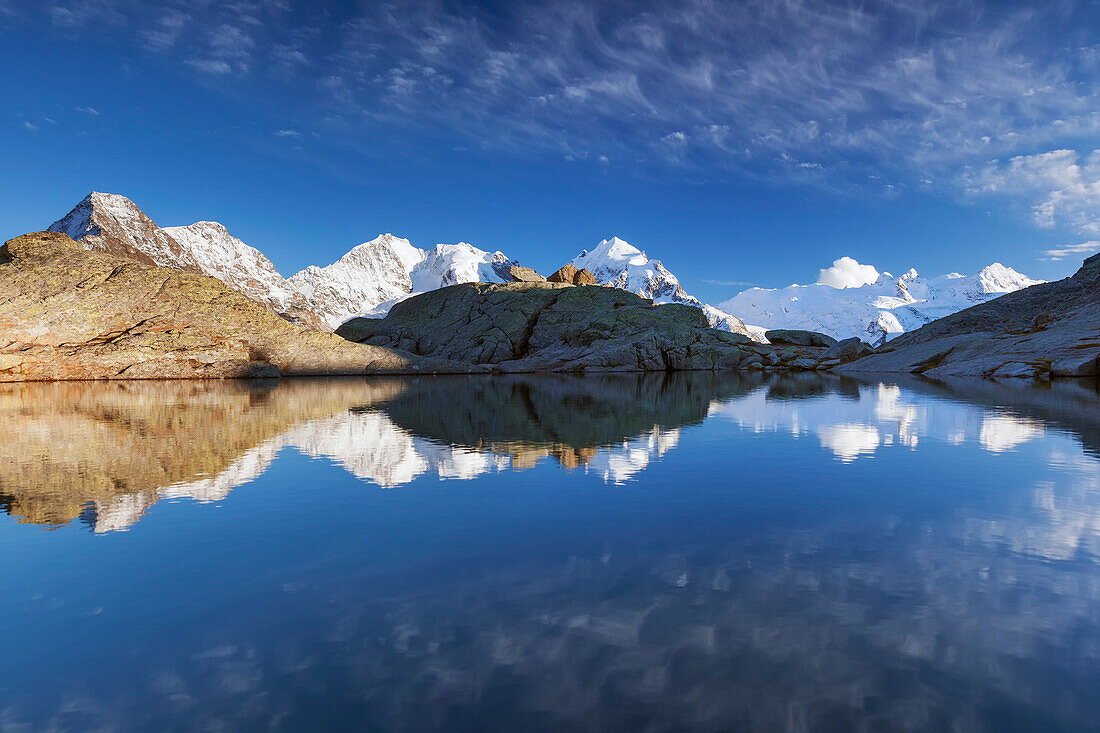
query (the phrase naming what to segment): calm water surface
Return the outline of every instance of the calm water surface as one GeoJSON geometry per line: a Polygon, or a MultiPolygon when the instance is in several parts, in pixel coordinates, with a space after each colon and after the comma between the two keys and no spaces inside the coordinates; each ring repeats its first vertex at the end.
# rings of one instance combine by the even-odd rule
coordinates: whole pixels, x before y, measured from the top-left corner
{"type": "Polygon", "coordinates": [[[1078,730],[1096,728],[1100,717],[1100,403],[1094,383],[1034,386],[696,374],[574,378],[443,378],[217,383],[56,384],[0,386],[0,690],[0,730],[106,729],[689,730],[1078,730]]]}

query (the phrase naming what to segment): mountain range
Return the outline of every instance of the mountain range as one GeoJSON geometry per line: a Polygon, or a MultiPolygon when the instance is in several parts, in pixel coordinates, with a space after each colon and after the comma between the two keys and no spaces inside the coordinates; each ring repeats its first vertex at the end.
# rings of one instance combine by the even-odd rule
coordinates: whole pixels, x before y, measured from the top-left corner
{"type": "Polygon", "coordinates": [[[777,289],[751,288],[719,304],[719,308],[736,314],[750,324],[749,329],[758,335],[769,329],[801,329],[821,332],[838,339],[856,336],[877,347],[894,337],[935,320],[1008,293],[1042,283],[999,263],[993,263],[971,277],[955,273],[929,278],[919,275],[914,268],[897,278],[888,273],[882,273],[875,282],[856,287],[838,288],[820,283],[805,285],[796,284],[777,289]]]}
{"type": "MultiPolygon", "coordinates": [[[[212,276],[287,319],[315,329],[332,330],[355,316],[382,317],[393,304],[416,294],[451,285],[474,282],[503,283],[515,280],[510,270],[520,264],[500,251],[489,253],[465,242],[423,249],[389,233],[358,245],[328,267],[310,266],[286,279],[262,252],[233,236],[221,223],[202,221],[187,226],[159,227],[130,200],[122,195],[93,192],[48,229],[69,235],[88,249],[125,256],[143,262],[212,276]]],[[[615,236],[576,256],[569,264],[592,272],[599,284],[620,288],[660,303],[679,303],[702,308],[710,327],[763,339],[763,331],[772,328],[806,328],[841,338],[855,335],[876,344],[934,319],[1038,282],[997,263],[970,277],[953,274],[925,280],[912,270],[896,279],[885,272],[877,282],[857,288],[839,289],[824,285],[794,285],[779,290],[752,288],[714,307],[685,292],[677,277],[658,260],[615,236]]]]}

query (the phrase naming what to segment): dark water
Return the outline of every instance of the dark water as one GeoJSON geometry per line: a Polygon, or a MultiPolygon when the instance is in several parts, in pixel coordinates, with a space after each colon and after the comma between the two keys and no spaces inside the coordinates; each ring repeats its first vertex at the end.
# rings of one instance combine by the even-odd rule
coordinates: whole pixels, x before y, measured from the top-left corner
{"type": "Polygon", "coordinates": [[[827,378],[756,378],[701,374],[633,377],[293,381],[276,384],[165,383],[24,385],[0,387],[0,532],[0,730],[106,729],[687,730],[1077,730],[1097,728],[1100,714],[1100,403],[1094,384],[864,383],[827,378]]]}

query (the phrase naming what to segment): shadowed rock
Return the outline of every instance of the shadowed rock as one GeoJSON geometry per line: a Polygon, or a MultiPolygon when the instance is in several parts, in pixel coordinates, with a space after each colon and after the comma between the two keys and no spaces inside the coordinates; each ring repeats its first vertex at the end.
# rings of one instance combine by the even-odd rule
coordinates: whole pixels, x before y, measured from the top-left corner
{"type": "Polygon", "coordinates": [[[874,352],[874,348],[857,337],[854,337],[842,340],[830,347],[822,354],[822,358],[827,360],[832,359],[837,359],[841,362],[848,362],[870,354],[874,352]]]}
{"type": "Polygon", "coordinates": [[[748,337],[710,329],[701,309],[678,304],[653,305],[648,299],[615,288],[578,287],[561,283],[513,283],[504,285],[464,284],[426,293],[396,304],[385,319],[352,319],[336,333],[359,342],[401,349],[415,354],[469,363],[493,365],[502,371],[577,371],[592,370],[647,371],[736,368],[755,345],[748,337]]]}
{"type": "Polygon", "coordinates": [[[812,331],[783,329],[765,331],[765,338],[773,344],[780,345],[804,346],[828,348],[836,345],[837,341],[828,335],[812,331]]]}

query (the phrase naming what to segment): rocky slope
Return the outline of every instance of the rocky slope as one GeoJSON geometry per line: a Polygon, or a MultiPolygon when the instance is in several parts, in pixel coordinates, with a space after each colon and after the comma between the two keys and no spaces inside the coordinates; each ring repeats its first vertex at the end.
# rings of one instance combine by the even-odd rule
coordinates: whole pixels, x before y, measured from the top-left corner
{"type": "Polygon", "coordinates": [[[972,277],[952,274],[926,279],[911,269],[899,278],[883,272],[876,282],[857,287],[837,288],[825,284],[793,285],[779,289],[751,288],[719,304],[719,308],[735,314],[753,327],[764,329],[804,329],[822,332],[836,338],[857,337],[876,345],[942,317],[971,306],[1041,282],[995,262],[972,277]]]}
{"type": "Polygon", "coordinates": [[[762,346],[748,337],[710,328],[701,309],[676,303],[655,305],[652,301],[617,288],[546,283],[470,284],[449,287],[416,296],[395,305],[384,319],[353,318],[336,332],[353,341],[390,347],[440,359],[487,365],[504,372],[549,371],[645,371],[774,368],[813,369],[827,366],[824,347],[762,346]]]}
{"type": "Polygon", "coordinates": [[[584,250],[568,264],[574,268],[591,272],[598,284],[623,289],[658,303],[678,303],[693,306],[703,310],[709,325],[713,328],[753,337],[741,319],[713,306],[707,305],[685,292],[676,277],[659,260],[650,260],[644,252],[617,237],[603,240],[592,250],[584,250]]]}
{"type": "Polygon", "coordinates": [[[388,349],[353,345],[335,335],[309,330],[286,321],[213,277],[137,262],[130,258],[86,250],[63,233],[39,232],[8,241],[0,250],[0,381],[154,378],[217,378],[305,374],[411,372],[422,370],[462,370],[460,366],[435,363],[388,349]]]}
{"type": "Polygon", "coordinates": [[[1097,374],[1100,355],[1100,254],[1087,259],[1075,275],[1060,281],[1035,285],[944,317],[897,338],[876,353],[840,368],[847,372],[913,372],[935,377],[957,376],[1028,377],[1088,376],[1097,374]]]}

